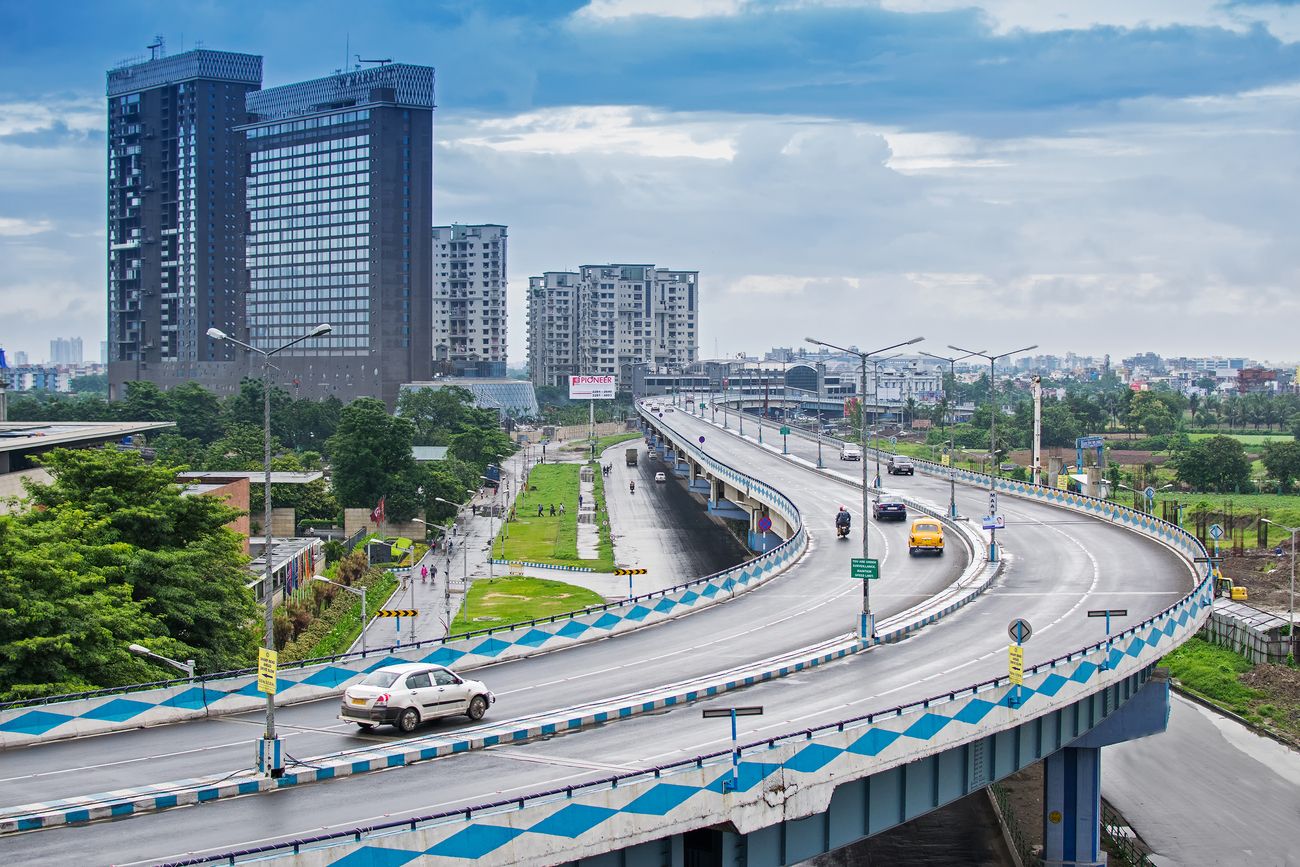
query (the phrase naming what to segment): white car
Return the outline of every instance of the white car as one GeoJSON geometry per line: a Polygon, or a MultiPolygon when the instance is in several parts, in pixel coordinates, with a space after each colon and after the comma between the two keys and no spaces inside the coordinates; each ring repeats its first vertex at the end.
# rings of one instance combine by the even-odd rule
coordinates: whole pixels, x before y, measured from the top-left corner
{"type": "Polygon", "coordinates": [[[421,722],[439,717],[463,714],[473,721],[481,719],[496,697],[479,681],[464,679],[445,667],[421,663],[405,663],[386,666],[374,670],[359,683],[347,688],[343,696],[338,719],[358,725],[363,732],[381,724],[390,724],[405,734],[413,731],[421,722]]]}
{"type": "Polygon", "coordinates": [[[655,475],[655,482],[666,482],[666,474],[663,472],[657,472],[655,475]]]}

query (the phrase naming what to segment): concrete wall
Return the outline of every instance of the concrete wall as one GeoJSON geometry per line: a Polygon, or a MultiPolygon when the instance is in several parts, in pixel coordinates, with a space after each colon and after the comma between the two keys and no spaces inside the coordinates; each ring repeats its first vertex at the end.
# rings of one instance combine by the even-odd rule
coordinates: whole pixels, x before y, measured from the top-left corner
{"type": "Polygon", "coordinates": [[[290,507],[272,508],[271,527],[273,537],[284,538],[291,538],[297,536],[296,525],[296,510],[290,507]]]}
{"type": "Polygon", "coordinates": [[[23,478],[43,483],[49,483],[53,479],[45,469],[34,469],[0,474],[0,515],[11,511],[6,502],[8,498],[15,497],[22,498],[27,495],[22,483],[23,478]]]}

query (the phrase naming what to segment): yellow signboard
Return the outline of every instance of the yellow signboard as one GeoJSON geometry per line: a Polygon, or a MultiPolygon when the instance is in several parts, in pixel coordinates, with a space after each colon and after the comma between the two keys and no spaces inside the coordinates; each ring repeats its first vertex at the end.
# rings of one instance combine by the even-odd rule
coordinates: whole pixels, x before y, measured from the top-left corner
{"type": "Polygon", "coordinates": [[[259,648],[258,661],[258,688],[261,692],[274,695],[276,691],[278,660],[277,652],[263,648],[259,648]]]}
{"type": "Polygon", "coordinates": [[[1058,489],[1064,490],[1068,490],[1070,478],[1069,474],[1063,469],[1057,476],[1056,484],[1058,489]]]}
{"type": "Polygon", "coordinates": [[[1023,647],[1018,645],[1010,645],[1008,649],[1009,668],[1010,680],[1012,684],[1019,686],[1023,684],[1023,657],[1024,659],[1023,647]]]}
{"type": "Polygon", "coordinates": [[[951,466],[951,456],[946,452],[941,455],[941,466],[951,466]]]}

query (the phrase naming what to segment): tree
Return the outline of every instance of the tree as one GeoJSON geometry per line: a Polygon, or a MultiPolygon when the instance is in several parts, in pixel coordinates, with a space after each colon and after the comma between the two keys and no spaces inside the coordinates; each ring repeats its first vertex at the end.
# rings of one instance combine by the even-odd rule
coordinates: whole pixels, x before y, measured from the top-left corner
{"type": "Polygon", "coordinates": [[[106,374],[91,374],[87,375],[70,377],[69,385],[73,394],[88,394],[108,396],[108,378],[106,374]]]}
{"type": "Polygon", "coordinates": [[[1250,464],[1240,440],[1227,436],[1215,436],[1192,444],[1174,456],[1172,460],[1180,481],[1198,490],[1228,491],[1249,482],[1250,464]]]}
{"type": "MultiPolygon", "coordinates": [[[[240,382],[240,390],[226,399],[223,406],[223,412],[226,424],[242,424],[262,430],[265,426],[265,412],[262,383],[261,379],[245,378],[240,382]]],[[[288,415],[292,399],[284,389],[272,386],[271,391],[271,430],[274,437],[284,440],[288,431],[288,415]]]]}
{"type": "Polygon", "coordinates": [[[222,434],[221,403],[218,397],[195,381],[188,381],[171,389],[167,394],[172,418],[177,423],[177,430],[180,435],[206,444],[216,440],[222,434]]]}
{"type": "Polygon", "coordinates": [[[1281,442],[1270,442],[1263,447],[1262,461],[1272,478],[1276,478],[1284,488],[1290,489],[1295,479],[1300,478],[1300,442],[1294,441],[1285,441],[1281,442]]]}
{"type": "Polygon", "coordinates": [[[118,405],[118,417],[124,420],[137,421],[171,421],[173,417],[172,408],[165,393],[154,383],[146,381],[127,382],[125,399],[118,405]]]}
{"type": "Polygon", "coordinates": [[[373,507],[381,497],[397,490],[401,481],[414,464],[411,452],[415,426],[408,419],[390,416],[383,402],[372,398],[360,398],[343,408],[337,430],[328,442],[328,449],[333,458],[333,479],[336,495],[344,507],[373,507]]]}
{"type": "Polygon", "coordinates": [[[240,514],[211,496],[184,497],[171,466],[144,463],[137,453],[90,449],[56,450],[44,456],[43,463],[54,479],[48,484],[25,482],[33,507],[21,520],[33,528],[74,508],[86,514],[84,527],[63,528],[66,563],[106,546],[122,558],[105,566],[104,577],[110,583],[128,586],[133,600],[159,622],[163,633],[192,655],[204,670],[225,670],[250,664],[255,641],[253,599],[246,586],[249,576],[239,537],[225,526],[240,514]]]}

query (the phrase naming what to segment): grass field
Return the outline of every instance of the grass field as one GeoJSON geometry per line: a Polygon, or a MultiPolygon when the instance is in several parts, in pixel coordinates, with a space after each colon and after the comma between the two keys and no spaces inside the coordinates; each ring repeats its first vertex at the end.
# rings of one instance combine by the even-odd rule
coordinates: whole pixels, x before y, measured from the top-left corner
{"type": "Polygon", "coordinates": [[[1164,658],[1162,662],[1185,689],[1235,713],[1257,725],[1266,725],[1294,737],[1300,734],[1300,704],[1294,692],[1295,669],[1289,666],[1271,665],[1253,665],[1237,653],[1194,637],[1164,658]],[[1256,689],[1243,682],[1243,678],[1265,684],[1265,689],[1256,689]],[[1275,689],[1268,688],[1268,684],[1277,684],[1275,689]]]}
{"type": "Polygon", "coordinates": [[[569,612],[604,603],[604,599],[593,591],[558,581],[519,576],[508,576],[473,582],[466,600],[452,626],[452,634],[523,622],[569,612]]]}
{"type": "Polygon", "coordinates": [[[566,565],[584,565],[599,571],[613,570],[613,555],[606,528],[601,533],[600,558],[593,560],[579,560],[577,548],[577,523],[580,464],[543,464],[533,468],[529,476],[528,489],[520,494],[515,504],[516,520],[510,523],[508,538],[500,539],[493,549],[507,559],[566,565]],[[558,509],[563,502],[566,514],[549,514],[552,503],[558,509]],[[538,505],[544,513],[538,517],[538,505]]]}
{"type": "MultiPolygon", "coordinates": [[[[1225,434],[1241,442],[1246,447],[1259,447],[1270,441],[1275,442],[1292,441],[1294,436],[1287,433],[1273,433],[1247,434],[1236,433],[1232,434],[1225,434]]],[[[1220,434],[1206,433],[1194,433],[1187,435],[1192,442],[1209,439],[1220,434]]]]}

